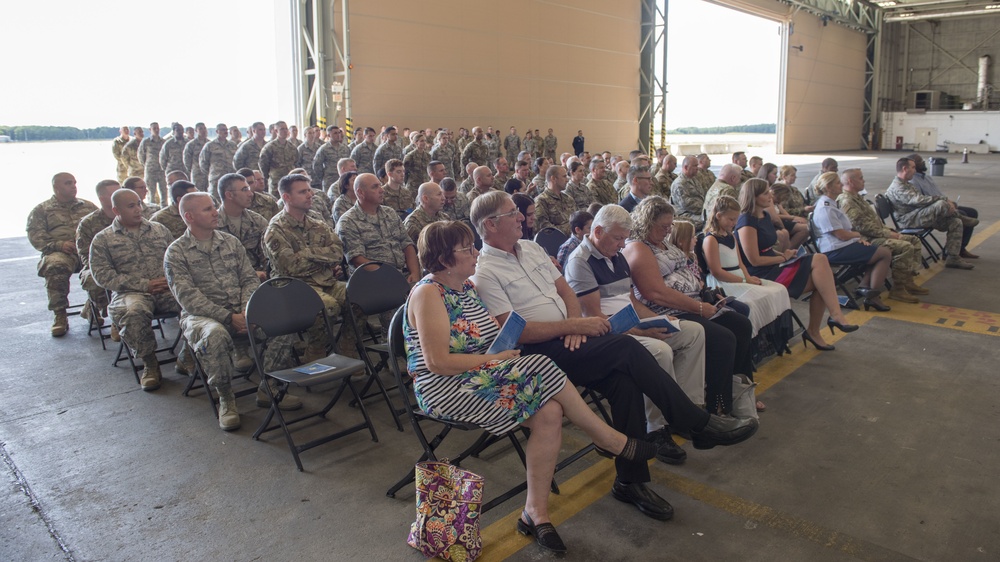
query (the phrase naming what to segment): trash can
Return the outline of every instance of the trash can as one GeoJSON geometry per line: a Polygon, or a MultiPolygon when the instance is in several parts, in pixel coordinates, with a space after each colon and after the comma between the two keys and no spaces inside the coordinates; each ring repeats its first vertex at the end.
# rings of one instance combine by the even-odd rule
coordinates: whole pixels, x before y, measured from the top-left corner
{"type": "Polygon", "coordinates": [[[947,163],[947,159],[943,158],[929,158],[929,162],[931,167],[931,176],[944,176],[944,168],[947,163]]]}

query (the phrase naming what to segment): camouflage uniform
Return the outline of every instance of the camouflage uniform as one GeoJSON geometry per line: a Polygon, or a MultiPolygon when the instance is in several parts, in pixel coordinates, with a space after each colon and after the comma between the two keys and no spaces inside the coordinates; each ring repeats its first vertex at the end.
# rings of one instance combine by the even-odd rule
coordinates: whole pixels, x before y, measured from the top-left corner
{"type": "Polygon", "coordinates": [[[372,159],[372,168],[376,171],[381,169],[385,169],[385,164],[391,159],[396,159],[403,160],[403,154],[402,149],[390,141],[386,141],[376,149],[372,159]]]}
{"type": "Polygon", "coordinates": [[[542,148],[544,157],[549,158],[556,162],[556,155],[558,140],[554,135],[550,134],[543,138],[542,148]]]}
{"type": "Polygon", "coordinates": [[[334,225],[335,226],[341,216],[356,203],[353,200],[349,199],[345,195],[341,195],[336,198],[333,204],[331,212],[331,219],[334,225]]]}
{"type": "Polygon", "coordinates": [[[161,169],[165,172],[176,171],[188,171],[184,163],[184,150],[186,146],[186,142],[184,138],[173,137],[164,142],[158,154],[161,169]]]}
{"type": "Polygon", "coordinates": [[[180,237],[188,227],[180,215],[176,204],[171,204],[154,213],[150,221],[165,226],[168,230],[171,236],[171,241],[180,237]]]}
{"type": "Polygon", "coordinates": [[[935,196],[923,195],[917,187],[896,177],[884,194],[893,205],[898,223],[901,228],[933,228],[937,230],[946,232],[946,239],[945,250],[949,257],[957,258],[960,254],[962,237],[963,222],[957,213],[952,214],[949,204],[946,198],[935,196]]]}
{"type": "Polygon", "coordinates": [[[321,146],[319,142],[315,142],[311,145],[306,142],[302,142],[296,147],[297,155],[295,163],[295,167],[305,168],[311,178],[311,187],[315,189],[323,188],[322,180],[322,176],[314,171],[313,165],[316,154],[321,146]]]}
{"type": "Polygon", "coordinates": [[[678,176],[674,173],[658,173],[653,175],[653,189],[651,194],[659,196],[669,200],[671,195],[671,186],[678,176]]]}
{"type": "MultiPolygon", "coordinates": [[[[236,334],[232,326],[232,315],[244,313],[249,298],[259,285],[259,280],[238,239],[216,230],[208,245],[201,243],[188,232],[170,245],[166,252],[163,268],[172,294],[182,309],[180,325],[185,337],[208,378],[208,384],[224,399],[232,396],[231,380],[236,371],[234,363],[248,354],[246,336],[236,334]]],[[[277,344],[283,339],[279,338],[268,346],[264,356],[265,369],[272,369],[288,357],[289,346],[277,344]]]]}
{"type": "Polygon", "coordinates": [[[209,183],[207,172],[203,170],[199,164],[199,157],[203,148],[208,143],[207,139],[204,141],[197,137],[185,144],[182,159],[185,170],[189,173],[192,183],[194,183],[199,191],[208,192],[209,183]]]}
{"type": "Polygon", "coordinates": [[[269,222],[262,216],[248,209],[243,210],[238,221],[226,214],[224,206],[219,209],[219,224],[218,229],[237,238],[243,246],[254,270],[267,272],[268,268],[267,258],[264,254],[262,242],[264,234],[269,222]]]}
{"type": "Polygon", "coordinates": [[[494,188],[490,188],[485,191],[481,191],[477,188],[471,189],[465,194],[466,198],[470,204],[470,208],[472,203],[478,196],[495,190],[494,188]]]}
{"type": "Polygon", "coordinates": [[[743,168],[741,171],[740,185],[746,182],[746,181],[755,177],[755,175],[747,169],[743,168]]]}
{"type": "Polygon", "coordinates": [[[516,162],[517,156],[521,149],[521,140],[519,136],[515,134],[510,134],[505,138],[503,143],[506,153],[506,157],[509,162],[512,163],[516,162]]]}
{"type": "Polygon", "coordinates": [[[432,222],[443,221],[449,221],[452,217],[441,211],[437,212],[432,218],[422,207],[417,207],[414,211],[407,216],[403,223],[408,235],[413,241],[415,245],[419,235],[423,228],[432,222]]]}
{"type": "Polygon", "coordinates": [[[413,193],[406,187],[401,185],[399,189],[394,189],[388,183],[384,187],[384,195],[382,205],[390,207],[398,213],[404,213],[415,208],[415,202],[413,193]]]}
{"type": "Polygon", "coordinates": [[[69,306],[70,276],[75,272],[79,271],[82,265],[79,255],[64,252],[61,246],[65,242],[75,243],[76,230],[81,219],[98,208],[92,203],[81,199],[76,199],[68,203],[60,203],[54,196],[35,207],[29,215],[26,228],[28,240],[42,255],[37,267],[38,276],[44,278],[48,297],[48,309],[52,311],[64,311],[69,306]]]}
{"type": "Polygon", "coordinates": [[[456,157],[456,149],[449,143],[443,144],[436,144],[430,153],[431,159],[442,162],[445,167],[445,173],[447,177],[460,178],[462,174],[459,158],[456,157]]]}
{"type": "MultiPolygon", "coordinates": [[[[789,196],[783,206],[786,212],[791,215],[806,218],[807,214],[805,210],[806,203],[803,194],[795,186],[789,186],[789,196]]],[[[854,222],[852,217],[852,223],[854,222]]]]}
{"type": "Polygon", "coordinates": [[[704,199],[703,206],[706,216],[714,209],[715,202],[718,197],[726,195],[738,200],[740,199],[736,188],[720,180],[716,180],[710,188],[704,199]]]}
{"type": "Polygon", "coordinates": [[[497,140],[484,139],[484,143],[487,148],[487,160],[486,164],[491,170],[495,172],[495,161],[500,157],[500,146],[497,140]]]}
{"type": "Polygon", "coordinates": [[[545,179],[542,175],[537,174],[532,178],[531,183],[528,187],[528,195],[534,198],[541,194],[545,189],[546,184],[545,179]]]}
{"type": "Polygon", "coordinates": [[[572,197],[566,193],[556,194],[552,189],[545,189],[535,200],[535,231],[539,232],[545,228],[550,227],[555,228],[567,235],[571,235],[569,220],[570,215],[577,210],[572,197]]]}
{"type": "Polygon", "coordinates": [[[154,214],[161,209],[161,206],[153,203],[140,202],[142,206],[142,215],[144,219],[151,220],[154,214]]]}
{"type": "Polygon", "coordinates": [[[263,175],[268,181],[270,193],[276,197],[278,193],[278,184],[281,178],[288,174],[295,166],[298,156],[298,152],[295,146],[287,140],[277,139],[266,144],[259,154],[258,167],[263,175]]]}
{"type": "Polygon", "coordinates": [[[337,164],[340,159],[351,157],[351,151],[347,146],[342,143],[335,145],[328,142],[320,146],[315,155],[310,167],[314,174],[314,178],[321,178],[322,188],[327,191],[339,181],[339,173],[337,169],[337,164]]]}
{"type": "Polygon", "coordinates": [[[163,138],[150,136],[143,139],[139,144],[137,154],[139,160],[144,167],[144,179],[149,191],[150,202],[156,203],[169,201],[169,194],[164,171],[160,164],[159,155],[164,143],[163,138]]]}
{"type": "MultiPolygon", "coordinates": [[[[346,284],[335,276],[335,267],[341,265],[344,255],[342,242],[329,224],[308,214],[300,221],[283,210],[269,224],[264,236],[265,253],[270,261],[274,277],[284,276],[302,280],[315,290],[322,300],[329,316],[333,318],[342,313],[346,296],[346,284]]],[[[309,331],[306,338],[311,354],[316,354],[326,347],[324,327],[319,320],[309,331]]]]}
{"type": "Polygon", "coordinates": [[[96,234],[113,224],[113,217],[109,218],[103,209],[99,208],[85,216],[80,222],[76,230],[76,240],[77,254],[80,258],[82,266],[80,273],[81,287],[88,292],[90,302],[94,303],[101,311],[105,310],[108,304],[107,294],[105,290],[99,286],[94,279],[90,269],[90,262],[89,257],[91,245],[96,234]]]}
{"type": "Polygon", "coordinates": [[[450,203],[446,201],[442,211],[450,216],[453,220],[459,220],[470,221],[470,204],[467,198],[461,193],[457,193],[454,201],[450,203]]]}
{"type": "Polygon", "coordinates": [[[463,172],[470,161],[482,166],[488,166],[490,162],[489,155],[489,148],[483,140],[478,142],[474,141],[466,145],[462,152],[461,159],[461,165],[463,172]]]}
{"type": "Polygon", "coordinates": [[[120,218],[116,218],[110,227],[97,234],[92,243],[90,260],[93,277],[99,285],[113,292],[113,297],[108,308],[112,321],[120,330],[120,335],[138,357],[143,358],[153,354],[156,349],[156,340],[151,324],[153,314],[178,311],[179,307],[170,292],[151,294],[147,292],[149,280],[164,277],[164,254],[173,240],[168,229],[162,225],[144,220],[135,232],[126,231],[121,223],[120,218]]]}
{"type": "Polygon", "coordinates": [[[127,177],[143,177],[143,167],[138,157],[138,150],[140,139],[133,137],[122,147],[122,158],[125,163],[127,170],[127,177]]]}
{"type": "Polygon", "coordinates": [[[233,165],[235,154],[237,150],[236,144],[232,141],[216,138],[206,143],[199,155],[199,165],[202,171],[208,175],[209,192],[218,204],[221,200],[218,195],[217,182],[224,174],[235,172],[233,165]]]}
{"type": "Polygon", "coordinates": [[[375,173],[373,166],[374,156],[377,148],[374,144],[363,141],[353,148],[350,156],[355,162],[359,173],[375,173]]]}
{"type": "Polygon", "coordinates": [[[854,230],[862,234],[862,239],[876,246],[886,246],[892,252],[891,273],[894,286],[902,287],[912,282],[914,273],[920,266],[922,247],[917,237],[909,235],[900,235],[899,239],[889,238],[893,231],[884,225],[873,207],[860,195],[844,191],[837,199],[837,203],[850,220],[854,230]]]}
{"type": "Polygon", "coordinates": [[[613,186],[614,188],[619,195],[621,199],[625,197],[629,192],[629,187],[627,182],[627,178],[621,177],[617,177],[617,174],[613,186]]]}
{"type": "Polygon", "coordinates": [[[119,183],[123,183],[128,176],[128,166],[123,154],[124,147],[128,141],[120,136],[113,139],[112,152],[116,162],[116,170],[119,183]]]}
{"type": "Polygon", "coordinates": [[[705,199],[705,194],[696,177],[688,178],[682,175],[675,180],[672,185],[670,202],[675,208],[677,218],[683,218],[699,224],[703,224],[702,215],[705,199]]]}
{"type": "Polygon", "coordinates": [[[537,139],[533,138],[528,139],[526,138],[523,142],[523,149],[533,156],[533,157],[540,152],[539,146],[541,142],[537,139]]]}
{"type": "Polygon", "coordinates": [[[705,194],[715,182],[717,178],[714,173],[707,169],[699,169],[696,178],[699,182],[702,188],[702,193],[705,194]]]}
{"type": "Polygon", "coordinates": [[[588,182],[587,187],[590,192],[590,199],[603,205],[613,204],[617,204],[620,200],[611,182],[606,178],[601,180],[592,179],[588,182]]]}
{"type": "MultiPolygon", "coordinates": [[[[431,160],[430,154],[425,150],[415,150],[405,156],[403,160],[405,170],[406,186],[412,194],[415,194],[420,185],[430,181],[427,168],[431,160]]],[[[412,205],[407,208],[414,208],[412,205]]]]}
{"type": "MultiPolygon", "coordinates": [[[[254,170],[259,170],[259,161],[261,152],[266,145],[266,141],[262,141],[262,144],[258,145],[254,139],[251,137],[239,145],[233,157],[232,164],[234,169],[247,168],[254,170]]],[[[266,179],[268,174],[264,174],[266,179]]]]}
{"type": "Polygon", "coordinates": [[[293,138],[289,137],[288,140],[296,149],[296,150],[303,144],[303,140],[297,138],[293,138]]]}
{"type": "Polygon", "coordinates": [[[466,136],[457,138],[453,143],[456,150],[458,154],[462,154],[466,146],[473,141],[474,137],[470,136],[466,136]]]}
{"type": "Polygon", "coordinates": [[[255,192],[253,201],[249,207],[250,210],[262,216],[266,221],[270,221],[279,211],[279,207],[275,198],[268,194],[263,192],[255,192]]]}
{"type": "Polygon", "coordinates": [[[407,271],[404,249],[412,243],[396,211],[385,205],[380,206],[375,215],[369,215],[356,203],[354,206],[347,210],[337,223],[337,233],[343,242],[344,251],[349,264],[353,258],[361,256],[369,260],[384,262],[394,266],[405,275],[407,271]]]}
{"type": "Polygon", "coordinates": [[[457,188],[458,192],[467,196],[470,192],[475,191],[475,186],[473,178],[470,176],[460,183],[457,188]]]}
{"type": "Polygon", "coordinates": [[[493,186],[495,189],[503,191],[506,184],[514,175],[509,172],[502,175],[499,172],[494,175],[494,181],[493,186]]]}
{"type": "Polygon", "coordinates": [[[593,201],[589,190],[584,185],[575,183],[573,181],[569,181],[563,193],[570,196],[574,200],[575,206],[577,211],[583,210],[585,211],[593,201]]]}

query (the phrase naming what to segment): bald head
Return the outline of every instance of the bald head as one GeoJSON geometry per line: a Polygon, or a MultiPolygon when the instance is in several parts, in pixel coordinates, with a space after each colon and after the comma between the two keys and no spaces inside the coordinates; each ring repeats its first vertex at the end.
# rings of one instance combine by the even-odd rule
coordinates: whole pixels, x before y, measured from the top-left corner
{"type": "Polygon", "coordinates": [[[178,204],[179,213],[187,224],[188,220],[185,216],[185,213],[189,213],[199,205],[199,203],[206,203],[201,199],[206,198],[211,199],[211,197],[208,193],[202,192],[191,192],[182,196],[178,204]]]}
{"type": "Polygon", "coordinates": [[[437,183],[431,182],[425,182],[419,186],[417,193],[419,205],[429,213],[435,214],[443,208],[445,201],[443,190],[437,183]]]}
{"type": "Polygon", "coordinates": [[[431,195],[441,192],[441,187],[437,183],[433,182],[425,182],[420,185],[417,192],[417,195],[420,199],[426,195],[431,195]]]}
{"type": "Polygon", "coordinates": [[[489,168],[485,166],[481,166],[474,169],[472,175],[474,183],[477,189],[484,190],[491,188],[493,185],[493,176],[489,168]]]}
{"type": "Polygon", "coordinates": [[[686,178],[687,177],[694,177],[697,173],[699,168],[698,165],[698,158],[694,156],[686,156],[682,162],[682,170],[686,178]]]}
{"type": "Polygon", "coordinates": [[[112,194],[111,199],[113,208],[118,209],[124,209],[129,204],[134,201],[139,201],[139,197],[135,192],[130,189],[118,189],[112,194]]]}
{"type": "Polygon", "coordinates": [[[742,168],[739,164],[733,163],[728,163],[723,165],[718,176],[718,179],[731,186],[735,187],[739,187],[739,182],[742,176],[742,168]]]}

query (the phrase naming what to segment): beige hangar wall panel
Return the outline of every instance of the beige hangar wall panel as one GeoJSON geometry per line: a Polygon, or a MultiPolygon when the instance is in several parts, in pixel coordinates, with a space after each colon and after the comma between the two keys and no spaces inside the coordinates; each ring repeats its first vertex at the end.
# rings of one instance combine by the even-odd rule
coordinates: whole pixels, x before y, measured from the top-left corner
{"type": "Polygon", "coordinates": [[[559,140],[559,152],[571,151],[571,142],[578,129],[584,130],[587,150],[610,149],[621,153],[636,146],[639,103],[639,70],[640,3],[596,0],[507,0],[501,3],[482,0],[355,0],[350,3],[352,117],[355,125],[378,127],[389,124],[409,128],[493,126],[505,136],[512,124],[522,137],[528,127],[540,129],[543,136],[551,126],[559,140]]]}

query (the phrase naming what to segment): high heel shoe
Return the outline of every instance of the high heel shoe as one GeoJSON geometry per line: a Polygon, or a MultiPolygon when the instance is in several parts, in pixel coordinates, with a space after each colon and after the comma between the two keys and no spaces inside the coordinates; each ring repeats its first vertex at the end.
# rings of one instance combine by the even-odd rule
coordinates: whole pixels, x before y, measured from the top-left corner
{"type": "Polygon", "coordinates": [[[842,332],[847,333],[853,332],[859,329],[859,325],[847,324],[842,324],[839,322],[835,321],[832,317],[828,317],[827,324],[831,330],[831,334],[835,334],[834,328],[839,328],[842,332]]]}
{"type": "Polygon", "coordinates": [[[807,350],[808,346],[806,342],[811,343],[817,350],[822,351],[831,351],[836,349],[833,345],[821,345],[816,342],[809,333],[804,331],[802,334],[803,345],[807,350]]]}
{"type": "Polygon", "coordinates": [[[558,534],[554,526],[550,523],[535,524],[526,512],[522,512],[522,516],[517,520],[517,531],[526,536],[530,535],[534,536],[537,544],[544,549],[556,553],[563,553],[567,552],[567,548],[558,534]]]}
{"type": "Polygon", "coordinates": [[[651,442],[629,437],[622,451],[617,455],[594,444],[595,449],[598,454],[607,458],[612,458],[619,457],[625,460],[634,461],[638,460],[643,461],[649,460],[655,457],[658,449],[657,445],[651,442]]]}
{"type": "Polygon", "coordinates": [[[883,303],[880,298],[880,295],[876,294],[871,294],[864,299],[863,304],[865,311],[867,311],[872,308],[879,312],[887,312],[891,310],[891,307],[883,303]]]}

